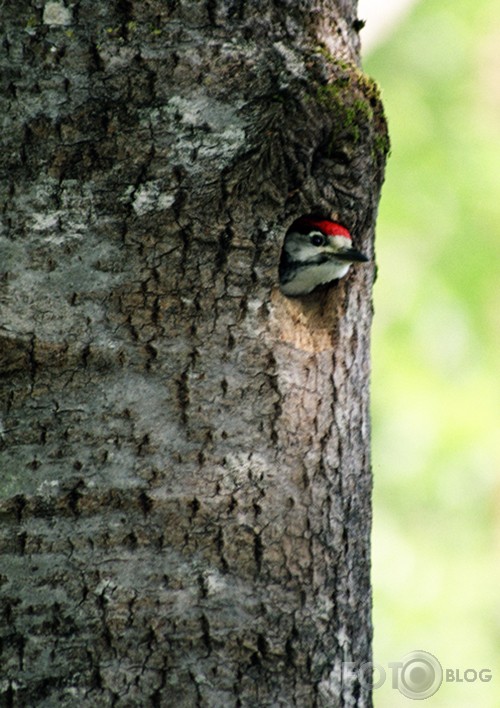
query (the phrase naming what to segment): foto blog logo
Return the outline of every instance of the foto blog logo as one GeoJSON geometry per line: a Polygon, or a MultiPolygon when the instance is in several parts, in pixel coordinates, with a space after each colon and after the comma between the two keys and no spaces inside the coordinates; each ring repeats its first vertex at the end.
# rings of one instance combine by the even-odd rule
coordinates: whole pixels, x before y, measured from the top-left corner
{"type": "Polygon", "coordinates": [[[437,658],[429,652],[421,650],[417,650],[407,654],[399,661],[387,663],[387,670],[380,664],[376,662],[368,662],[364,664],[356,671],[354,662],[343,662],[344,677],[357,678],[362,685],[376,690],[385,684],[389,674],[391,682],[391,687],[398,690],[403,696],[415,700],[424,700],[434,695],[439,689],[443,682],[470,683],[477,681],[489,682],[493,676],[489,669],[478,670],[469,668],[464,671],[452,668],[443,669],[441,664],[437,658]]]}

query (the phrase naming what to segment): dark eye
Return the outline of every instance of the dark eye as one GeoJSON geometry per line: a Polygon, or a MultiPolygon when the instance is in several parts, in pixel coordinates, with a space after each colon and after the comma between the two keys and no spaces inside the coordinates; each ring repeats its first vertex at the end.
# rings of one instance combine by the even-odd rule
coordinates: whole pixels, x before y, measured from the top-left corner
{"type": "Polygon", "coordinates": [[[315,246],[320,246],[324,244],[324,237],[318,234],[314,234],[316,235],[312,235],[310,239],[311,243],[315,246]]]}

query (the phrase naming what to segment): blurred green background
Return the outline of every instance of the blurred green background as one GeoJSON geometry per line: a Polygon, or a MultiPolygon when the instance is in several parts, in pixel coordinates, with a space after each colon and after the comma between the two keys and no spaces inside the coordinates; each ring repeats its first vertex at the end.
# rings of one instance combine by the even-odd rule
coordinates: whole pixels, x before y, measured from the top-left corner
{"type": "MultiPolygon", "coordinates": [[[[462,682],[445,681],[439,691],[423,704],[443,708],[500,707],[500,482],[499,478],[500,388],[498,372],[500,319],[498,267],[500,252],[500,16],[498,0],[421,0],[384,43],[364,58],[364,69],[380,84],[391,133],[392,146],[377,224],[377,257],[379,272],[375,290],[372,385],[374,496],[373,565],[375,642],[373,659],[384,666],[419,648],[436,655],[444,669],[459,669],[462,682]],[[463,681],[465,670],[487,668],[492,672],[491,682],[463,681]]],[[[387,682],[373,693],[376,708],[415,706],[415,702],[403,696],[387,682]]]]}

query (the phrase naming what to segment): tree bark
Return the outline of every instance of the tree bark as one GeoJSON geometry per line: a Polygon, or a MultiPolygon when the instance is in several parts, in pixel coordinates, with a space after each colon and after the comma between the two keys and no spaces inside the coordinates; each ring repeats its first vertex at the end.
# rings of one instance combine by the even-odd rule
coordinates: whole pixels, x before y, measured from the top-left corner
{"type": "Polygon", "coordinates": [[[2,3],[3,76],[2,229],[0,356],[2,369],[1,512],[2,705],[10,706],[370,706],[370,687],[342,671],[342,662],[364,663],[371,659],[369,552],[371,478],[369,452],[368,380],[373,260],[323,292],[288,301],[277,289],[277,266],[286,226],[303,213],[326,211],[352,230],[355,245],[373,257],[373,230],[388,140],[377,88],[359,70],[355,2],[350,0],[180,0],[47,2],[2,3]]]}

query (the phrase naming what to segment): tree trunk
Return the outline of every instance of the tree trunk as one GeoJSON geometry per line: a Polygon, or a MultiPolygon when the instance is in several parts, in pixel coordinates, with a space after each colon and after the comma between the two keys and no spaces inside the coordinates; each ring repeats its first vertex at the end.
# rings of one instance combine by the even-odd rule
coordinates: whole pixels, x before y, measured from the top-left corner
{"type": "Polygon", "coordinates": [[[277,289],[277,268],[284,232],[297,216],[316,211],[328,212],[352,230],[355,245],[373,257],[373,229],[387,146],[386,128],[376,87],[359,71],[355,2],[346,0],[147,0],[49,2],[20,0],[0,7],[3,40],[2,257],[0,348],[2,372],[1,510],[2,706],[370,706],[370,687],[342,671],[342,662],[369,662],[371,632],[369,566],[370,490],[368,395],[372,262],[321,293],[289,301],[277,289]]]}

